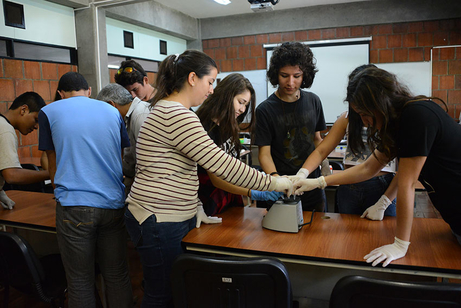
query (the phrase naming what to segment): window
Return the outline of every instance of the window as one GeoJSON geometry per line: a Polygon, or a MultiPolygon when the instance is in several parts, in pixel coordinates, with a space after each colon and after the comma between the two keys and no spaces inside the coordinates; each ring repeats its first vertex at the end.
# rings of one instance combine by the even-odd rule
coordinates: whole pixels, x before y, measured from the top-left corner
{"type": "Polygon", "coordinates": [[[0,40],[0,57],[7,57],[8,55],[7,46],[7,42],[4,40],[0,40]]]}
{"type": "Polygon", "coordinates": [[[162,40],[160,40],[160,54],[165,55],[167,55],[167,42],[162,40]]]}
{"type": "Polygon", "coordinates": [[[41,61],[77,65],[77,50],[74,48],[53,45],[34,43],[35,42],[22,41],[9,38],[0,37],[0,57],[7,58],[11,58],[24,60],[41,61]]]}
{"type": "Polygon", "coordinates": [[[124,31],[123,30],[124,42],[124,47],[130,48],[134,48],[133,32],[132,34],[132,32],[124,31]]]}
{"type": "Polygon", "coordinates": [[[7,1],[3,0],[4,11],[5,25],[8,26],[20,28],[25,29],[25,27],[24,10],[23,5],[20,4],[7,1]]]}

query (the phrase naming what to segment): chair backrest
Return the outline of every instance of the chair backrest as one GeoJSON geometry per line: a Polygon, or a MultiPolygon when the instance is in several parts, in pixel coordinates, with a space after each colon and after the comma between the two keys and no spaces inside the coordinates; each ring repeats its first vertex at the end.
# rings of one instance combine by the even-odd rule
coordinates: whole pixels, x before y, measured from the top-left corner
{"type": "Polygon", "coordinates": [[[282,262],[276,259],[268,258],[226,258],[208,257],[189,254],[183,254],[178,257],[173,264],[172,277],[172,285],[175,307],[192,308],[198,307],[203,308],[233,308],[244,307],[248,308],[255,307],[276,308],[281,307],[285,308],[292,307],[292,297],[290,280],[286,269],[282,262]]]}
{"type": "Polygon", "coordinates": [[[340,279],[333,289],[330,299],[330,308],[346,308],[350,307],[359,308],[363,307],[384,308],[396,307],[415,308],[448,308],[461,307],[461,284],[434,283],[416,282],[406,282],[383,280],[359,276],[347,276],[340,279]]]}
{"type": "Polygon", "coordinates": [[[42,266],[35,253],[27,242],[21,237],[19,235],[7,232],[0,232],[0,268],[1,270],[0,281],[5,284],[25,290],[31,286],[40,283],[45,276],[42,266]]]}
{"type": "Polygon", "coordinates": [[[338,161],[330,160],[329,159],[329,164],[331,165],[333,170],[344,170],[344,167],[342,163],[338,161]]]}
{"type": "MultiPolygon", "coordinates": [[[[24,191],[41,192],[46,192],[46,188],[45,184],[42,180],[41,182],[34,183],[21,185],[17,184],[13,184],[5,183],[5,184],[3,188],[5,190],[20,190],[24,191]]],[[[34,170],[38,171],[40,170],[36,165],[29,163],[25,164],[21,164],[21,167],[24,169],[34,170]]]]}

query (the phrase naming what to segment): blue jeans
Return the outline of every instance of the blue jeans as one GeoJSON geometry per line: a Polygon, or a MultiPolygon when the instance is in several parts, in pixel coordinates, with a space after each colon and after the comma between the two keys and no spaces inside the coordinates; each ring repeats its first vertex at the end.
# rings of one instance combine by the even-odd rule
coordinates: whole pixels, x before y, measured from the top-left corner
{"type": "Polygon", "coordinates": [[[118,307],[132,307],[133,303],[132,291],[127,262],[127,236],[123,217],[124,209],[105,209],[82,206],[62,206],[58,201],[56,211],[57,239],[66,273],[68,288],[69,308],[96,307],[95,290],[95,263],[97,259],[105,284],[108,303],[111,308],[118,307]]]}
{"type": "MultiPolygon", "coordinates": [[[[336,195],[336,204],[339,213],[362,215],[365,210],[376,203],[384,193],[393,179],[394,174],[390,173],[384,175],[378,176],[366,181],[354,184],[345,185],[341,185],[337,188],[336,195]]],[[[395,198],[383,214],[386,216],[396,216],[396,200],[395,198]]]]}
{"type": "Polygon", "coordinates": [[[144,282],[144,294],[141,307],[173,307],[170,277],[173,262],[177,256],[183,253],[181,242],[184,236],[195,227],[196,221],[196,216],[184,222],[169,222],[157,223],[155,215],[152,215],[140,225],[129,210],[127,209],[125,215],[125,219],[128,232],[139,254],[143,268],[144,282]]]}

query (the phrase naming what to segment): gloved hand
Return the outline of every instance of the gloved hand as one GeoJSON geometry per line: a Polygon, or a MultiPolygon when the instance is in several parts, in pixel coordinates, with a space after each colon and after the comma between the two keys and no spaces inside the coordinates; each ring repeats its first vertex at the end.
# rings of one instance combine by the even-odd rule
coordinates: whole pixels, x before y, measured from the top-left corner
{"type": "Polygon", "coordinates": [[[385,267],[392,261],[401,258],[405,256],[409,246],[410,242],[405,241],[398,239],[396,236],[393,244],[386,245],[375,249],[365,256],[364,257],[367,263],[373,262],[371,266],[375,266],[384,260],[383,267],[385,267]]]}
{"type": "Polygon", "coordinates": [[[293,193],[293,184],[287,177],[283,177],[280,176],[276,177],[272,177],[272,181],[275,181],[275,186],[274,191],[279,192],[285,193],[287,197],[291,196],[293,193]]]}
{"type": "Polygon", "coordinates": [[[207,216],[204,211],[203,206],[197,206],[197,211],[196,216],[197,220],[196,224],[196,228],[199,228],[202,222],[208,224],[222,223],[222,218],[217,217],[207,216]]]}
{"type": "Polygon", "coordinates": [[[260,201],[277,201],[283,194],[282,192],[270,191],[263,191],[251,190],[251,200],[260,201]]]}
{"type": "Polygon", "coordinates": [[[6,209],[10,210],[14,208],[15,202],[9,198],[3,190],[1,190],[0,193],[0,203],[3,208],[6,209]]]}
{"type": "Polygon", "coordinates": [[[382,195],[378,201],[372,206],[368,207],[361,216],[361,218],[367,218],[371,220],[382,220],[384,216],[384,213],[387,208],[392,202],[388,199],[386,195],[382,195]]]}
{"type": "Polygon", "coordinates": [[[322,176],[327,176],[332,174],[331,169],[330,171],[330,166],[328,158],[325,158],[322,162],[320,166],[321,168],[321,172],[322,176]]]}
{"type": "Polygon", "coordinates": [[[318,188],[323,189],[327,186],[325,180],[323,176],[321,176],[321,177],[313,179],[309,179],[299,180],[293,184],[294,192],[295,195],[301,195],[306,191],[310,191],[318,188]]]}
{"type": "Polygon", "coordinates": [[[293,183],[297,181],[302,179],[306,179],[307,178],[309,174],[309,170],[308,170],[304,168],[300,168],[297,173],[296,175],[292,176],[288,176],[288,177],[293,183]]]}

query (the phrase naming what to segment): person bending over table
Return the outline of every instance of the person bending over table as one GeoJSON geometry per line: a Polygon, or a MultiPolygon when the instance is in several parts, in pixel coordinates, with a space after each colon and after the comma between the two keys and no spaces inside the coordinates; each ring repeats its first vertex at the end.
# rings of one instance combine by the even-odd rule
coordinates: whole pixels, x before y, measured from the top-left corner
{"type": "Polygon", "coordinates": [[[141,65],[134,60],[127,60],[122,62],[120,67],[117,71],[114,77],[116,83],[124,87],[129,91],[133,98],[137,97],[143,101],[148,101],[154,97],[156,89],[150,84],[147,74],[141,65]]]}
{"type": "MultiPolygon", "coordinates": [[[[321,101],[317,95],[311,92],[304,91],[300,88],[309,88],[312,84],[317,71],[314,61],[313,53],[307,45],[296,42],[286,42],[274,49],[267,74],[268,79],[273,86],[278,86],[276,91],[257,107],[256,112],[255,144],[259,146],[259,161],[264,172],[273,175],[295,175],[309,155],[322,140],[320,132],[326,128],[321,101]]],[[[302,196],[302,204],[303,210],[312,210],[323,211],[326,201],[324,190],[317,189],[302,196]]],[[[312,170],[310,177],[319,177],[321,171],[317,168],[312,170]]],[[[330,172],[328,162],[326,162],[324,171],[330,172]]],[[[261,206],[266,207],[271,206],[272,202],[261,206]]]]}
{"type": "Polygon", "coordinates": [[[18,138],[15,130],[18,130],[22,135],[26,135],[38,129],[38,114],[42,107],[47,105],[40,95],[34,92],[25,92],[16,98],[8,110],[4,113],[0,115],[0,203],[3,208],[11,210],[14,206],[15,202],[9,198],[3,190],[4,183],[24,185],[44,181],[50,178],[47,168],[39,171],[33,170],[23,169],[20,163],[18,153],[18,138]]]}
{"type": "MultiPolygon", "coordinates": [[[[239,138],[240,125],[245,125],[244,129],[252,132],[254,125],[254,115],[256,98],[254,89],[249,80],[241,74],[233,73],[224,78],[216,87],[213,94],[206,99],[196,112],[203,126],[212,140],[224,151],[228,154],[239,159],[241,146],[239,138]],[[249,112],[249,122],[241,124],[247,116],[249,112]]],[[[204,210],[207,215],[215,215],[220,213],[230,206],[243,206],[242,195],[248,196],[251,200],[264,201],[277,201],[282,194],[281,192],[260,191],[248,189],[233,185],[221,179],[212,173],[207,171],[202,167],[198,165],[198,173],[200,185],[198,195],[203,204],[204,210]]]]}
{"type": "Polygon", "coordinates": [[[291,194],[292,184],[289,179],[272,177],[261,173],[221,150],[206,133],[197,116],[190,108],[201,104],[213,91],[213,84],[217,75],[217,67],[215,61],[201,51],[187,50],[183,53],[166,57],[160,65],[156,81],[157,92],[153,99],[151,112],[142,126],[138,138],[137,155],[137,170],[131,190],[126,201],[128,205],[125,218],[129,235],[140,255],[145,283],[142,307],[172,307],[172,297],[170,283],[170,276],[173,260],[182,253],[181,240],[193,227],[200,227],[201,222],[208,223],[218,223],[222,221],[216,217],[207,217],[197,194],[199,184],[197,172],[197,164],[201,165],[204,169],[233,184],[247,189],[272,190],[291,194]]]}
{"type": "MultiPolygon", "coordinates": [[[[395,197],[397,193],[397,178],[393,178],[396,171],[396,158],[388,164],[374,177],[366,181],[354,184],[341,185],[337,188],[336,197],[336,204],[339,213],[352,214],[357,214],[372,220],[382,220],[384,216],[396,216],[395,197]]],[[[348,128],[349,118],[356,118],[356,121],[361,121],[360,116],[356,113],[352,111],[351,113],[345,112],[337,119],[333,126],[320,144],[311,154],[298,172],[296,176],[301,178],[305,174],[309,174],[309,170],[314,170],[335,148],[348,132],[348,128]]],[[[364,162],[373,152],[367,147],[361,147],[367,138],[367,130],[357,125],[356,128],[361,130],[362,135],[362,139],[358,146],[361,152],[355,153],[352,152],[350,143],[348,143],[344,159],[344,164],[346,169],[364,162]]],[[[348,77],[350,81],[357,73],[366,68],[371,67],[377,67],[372,64],[368,64],[357,67],[348,77]]]]}
{"type": "Polygon", "coordinates": [[[142,125],[150,112],[149,108],[150,104],[148,102],[142,101],[137,97],[132,97],[128,90],[116,83],[111,83],[103,88],[98,94],[96,99],[107,102],[116,108],[120,113],[125,123],[130,142],[130,147],[124,148],[122,162],[125,190],[127,196],[129,192],[135,175],[136,159],[136,154],[137,136],[142,125]]]}
{"type": "MultiPolygon", "coordinates": [[[[377,248],[363,257],[374,266],[382,262],[385,267],[394,260],[404,257],[410,244],[410,237],[413,218],[415,189],[418,179],[423,184],[433,204],[448,224],[457,240],[461,245],[461,210],[458,192],[461,191],[461,142],[461,127],[433,99],[440,100],[446,106],[441,99],[422,96],[413,96],[405,86],[398,81],[395,75],[378,68],[367,68],[350,80],[347,89],[347,99],[350,112],[356,112],[371,131],[368,138],[368,145],[379,149],[362,164],[349,169],[339,174],[313,179],[297,180],[294,185],[297,193],[336,184],[356,183],[372,177],[392,158],[397,157],[399,161],[397,204],[397,226],[394,243],[377,248]]],[[[361,142],[360,130],[362,122],[349,120],[351,146],[354,151],[358,151],[356,145],[361,142]]]]}

